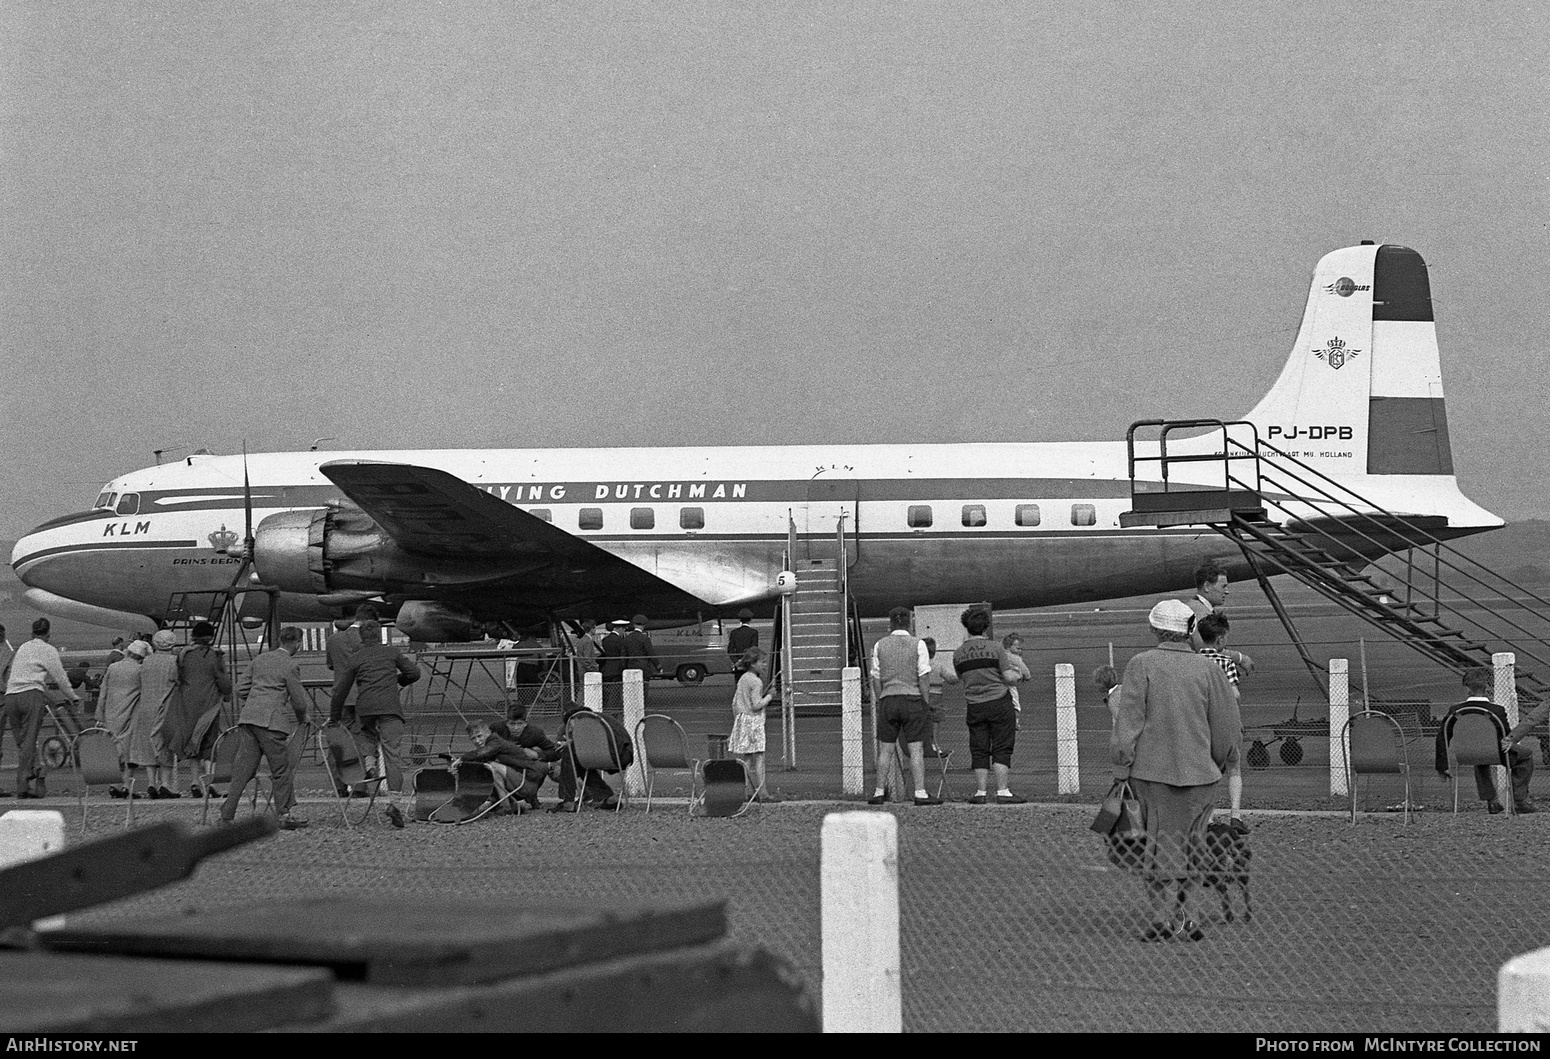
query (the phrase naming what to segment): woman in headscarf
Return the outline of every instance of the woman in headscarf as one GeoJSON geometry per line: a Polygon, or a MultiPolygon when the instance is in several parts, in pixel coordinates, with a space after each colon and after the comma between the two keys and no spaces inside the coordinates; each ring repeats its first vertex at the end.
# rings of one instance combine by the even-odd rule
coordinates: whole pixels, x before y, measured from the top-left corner
{"type": "MultiPolygon", "coordinates": [[[[178,654],[178,690],[170,706],[167,726],[175,752],[181,757],[194,761],[207,761],[214,756],[214,744],[219,736],[231,723],[226,706],[231,697],[232,686],[224,654],[213,647],[215,628],[210,622],[198,622],[191,630],[192,643],[178,654]]],[[[195,782],[190,787],[191,796],[198,798],[205,794],[195,782]]],[[[211,791],[211,797],[219,797],[218,792],[211,791]]]]}
{"type": "Polygon", "coordinates": [[[132,764],[145,766],[151,771],[146,792],[150,798],[176,798],[182,796],[168,786],[168,781],[176,783],[176,750],[167,727],[169,710],[178,682],[178,665],[175,653],[176,638],[170,630],[161,630],[153,634],[151,643],[153,651],[141,666],[141,696],[135,719],[137,756],[132,764]],[[146,728],[147,737],[142,744],[138,739],[138,729],[146,728]]]}
{"type": "Polygon", "coordinates": [[[129,793],[130,768],[127,764],[129,758],[132,722],[141,694],[141,662],[150,652],[150,646],[138,640],[125,647],[125,656],[111,663],[104,672],[99,695],[99,716],[101,723],[117,745],[121,764],[124,768],[124,786],[110,788],[109,794],[115,797],[127,797],[129,793]]]}

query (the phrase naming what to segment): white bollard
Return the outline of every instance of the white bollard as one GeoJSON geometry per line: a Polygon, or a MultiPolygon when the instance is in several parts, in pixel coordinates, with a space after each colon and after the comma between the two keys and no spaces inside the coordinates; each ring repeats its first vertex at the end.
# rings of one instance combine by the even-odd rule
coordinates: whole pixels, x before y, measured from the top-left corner
{"type": "Polygon", "coordinates": [[[842,670],[841,738],[842,750],[842,792],[846,794],[859,794],[863,792],[864,778],[864,753],[861,708],[861,686],[860,669],[856,667],[847,667],[842,670]]]}
{"type": "Polygon", "coordinates": [[[1344,729],[1350,715],[1349,698],[1349,660],[1341,658],[1332,658],[1329,663],[1330,778],[1329,787],[1331,796],[1348,796],[1352,793],[1349,789],[1347,770],[1349,755],[1349,733],[1344,729]]]}
{"type": "Polygon", "coordinates": [[[602,678],[600,672],[587,672],[583,678],[583,692],[582,705],[587,709],[593,712],[602,712],[602,678]]]}
{"type": "Polygon", "coordinates": [[[897,819],[892,813],[853,811],[825,815],[821,833],[821,899],[822,1019],[824,1032],[902,1033],[899,892],[898,888],[897,819]]]}
{"type": "MultiPolygon", "coordinates": [[[[63,814],[52,810],[12,810],[0,816],[0,868],[12,866],[62,851],[65,847],[65,834],[63,814]]],[[[65,925],[65,917],[61,915],[34,922],[34,927],[40,930],[61,928],[65,925]]]]}
{"type": "MultiPolygon", "coordinates": [[[[622,693],[624,726],[633,742],[636,738],[639,724],[644,715],[644,673],[637,669],[626,669],[623,674],[623,686],[622,693]]],[[[644,795],[645,787],[643,771],[644,750],[638,744],[634,748],[634,761],[626,771],[625,780],[627,793],[632,797],[644,795]]]]}
{"type": "Polygon", "coordinates": [[[1076,691],[1074,666],[1070,664],[1057,664],[1055,668],[1056,710],[1055,709],[1058,790],[1058,794],[1077,794],[1080,788],[1076,714],[1076,691]]]}
{"type": "Polygon", "coordinates": [[[1501,967],[1498,977],[1498,1033],[1550,1033],[1550,948],[1543,948],[1511,959],[1501,967]]]}
{"type": "MultiPolygon", "coordinates": [[[[1493,690],[1493,701],[1505,709],[1508,729],[1515,727],[1519,719],[1519,708],[1515,676],[1515,654],[1511,652],[1499,652],[1492,655],[1494,675],[1493,690]]],[[[1506,768],[1496,767],[1493,770],[1498,802],[1506,804],[1511,788],[1511,774],[1506,768]]]]}

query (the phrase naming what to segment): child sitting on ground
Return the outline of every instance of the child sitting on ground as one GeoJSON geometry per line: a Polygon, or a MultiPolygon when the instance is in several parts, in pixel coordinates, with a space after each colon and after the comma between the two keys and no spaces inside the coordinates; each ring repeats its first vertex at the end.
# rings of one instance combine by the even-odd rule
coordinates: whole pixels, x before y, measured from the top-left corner
{"type": "MultiPolygon", "coordinates": [[[[1235,697],[1240,697],[1240,670],[1235,657],[1237,653],[1224,650],[1226,635],[1231,626],[1224,614],[1212,613],[1200,619],[1195,629],[1203,645],[1198,652],[1202,656],[1207,657],[1224,671],[1233,687],[1235,697]]],[[[1243,784],[1240,764],[1235,763],[1227,775],[1231,819],[1235,821],[1240,817],[1243,784]]]]}

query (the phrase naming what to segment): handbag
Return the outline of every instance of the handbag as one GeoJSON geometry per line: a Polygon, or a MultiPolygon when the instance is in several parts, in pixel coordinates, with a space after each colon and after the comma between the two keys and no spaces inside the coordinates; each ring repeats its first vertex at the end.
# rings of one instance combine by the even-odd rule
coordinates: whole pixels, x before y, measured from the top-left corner
{"type": "Polygon", "coordinates": [[[1109,860],[1123,870],[1135,874],[1142,874],[1147,868],[1147,836],[1143,825],[1140,802],[1135,796],[1128,780],[1117,780],[1101,804],[1100,809],[1091,826],[1092,830],[1105,835],[1109,860]]]}

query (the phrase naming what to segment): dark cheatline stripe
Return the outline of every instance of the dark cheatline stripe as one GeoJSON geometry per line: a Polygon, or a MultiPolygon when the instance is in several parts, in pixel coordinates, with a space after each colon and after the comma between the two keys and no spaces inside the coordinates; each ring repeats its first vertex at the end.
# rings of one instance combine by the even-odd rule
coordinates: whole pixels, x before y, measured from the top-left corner
{"type": "Polygon", "coordinates": [[[45,549],[31,553],[16,560],[12,564],[13,568],[18,570],[23,566],[34,561],[56,555],[108,550],[181,549],[200,547],[199,542],[192,540],[181,540],[125,542],[116,540],[102,543],[68,545],[45,549]]]}
{"type": "Polygon", "coordinates": [[[998,658],[994,656],[983,657],[965,660],[960,664],[955,660],[954,667],[960,674],[967,671],[988,668],[999,668],[998,658]]]}
{"type": "Polygon", "coordinates": [[[1450,475],[1454,473],[1443,398],[1374,397],[1370,398],[1368,457],[1367,474],[1383,474],[1450,475]]]}
{"type": "Polygon", "coordinates": [[[1396,245],[1383,245],[1378,248],[1374,266],[1373,321],[1421,321],[1430,322],[1434,320],[1427,268],[1423,258],[1414,250],[1396,245]]]}

